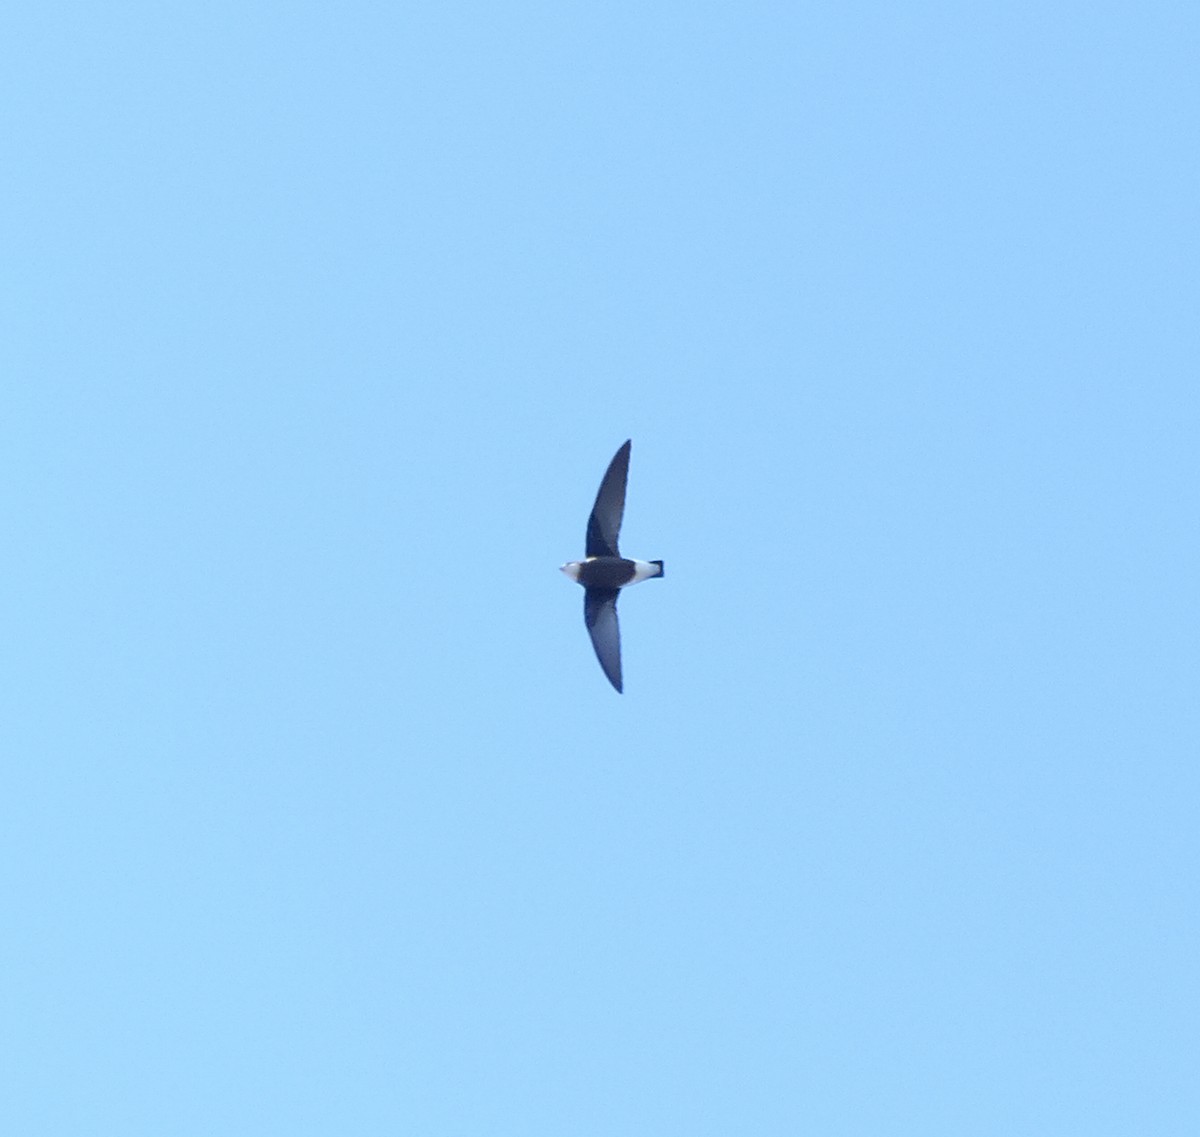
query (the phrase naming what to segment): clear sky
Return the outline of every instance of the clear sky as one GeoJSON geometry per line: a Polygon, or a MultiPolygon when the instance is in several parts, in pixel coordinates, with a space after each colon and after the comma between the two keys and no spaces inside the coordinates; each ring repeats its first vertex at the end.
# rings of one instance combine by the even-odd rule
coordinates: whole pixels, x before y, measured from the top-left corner
{"type": "Polygon", "coordinates": [[[1200,1131],[1200,744],[1197,180],[1200,21],[1195,4],[775,3],[118,3],[9,4],[0,18],[0,496],[4,516],[0,726],[0,1088],[6,1131],[26,1137],[270,1137],[1191,1136],[1200,1131]],[[667,568],[622,599],[626,695],[606,683],[582,627],[582,593],[556,567],[582,554],[586,516],[605,465],[624,438],[634,439],[623,549],[667,568]]]}

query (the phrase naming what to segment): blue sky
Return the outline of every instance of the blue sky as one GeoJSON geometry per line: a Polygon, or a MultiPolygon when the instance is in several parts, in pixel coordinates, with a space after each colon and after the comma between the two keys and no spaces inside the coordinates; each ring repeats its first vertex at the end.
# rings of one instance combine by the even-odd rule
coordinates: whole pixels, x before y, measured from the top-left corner
{"type": "Polygon", "coordinates": [[[4,169],[0,190],[0,490],[6,519],[0,785],[0,1076],[8,1126],[24,1135],[854,1135],[1195,1134],[1198,1124],[1198,557],[1197,13],[1185,4],[363,4],[340,5],[16,4],[0,20],[4,169]],[[625,437],[634,441],[623,547],[668,569],[622,599],[626,695],[605,683],[583,631],[581,593],[556,567],[582,553],[586,515],[605,465],[625,437]]]}

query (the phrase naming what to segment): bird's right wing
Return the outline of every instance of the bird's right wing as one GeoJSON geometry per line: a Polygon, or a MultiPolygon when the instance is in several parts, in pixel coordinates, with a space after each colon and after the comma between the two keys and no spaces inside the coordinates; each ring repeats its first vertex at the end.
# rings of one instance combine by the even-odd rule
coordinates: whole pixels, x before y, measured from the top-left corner
{"type": "Polygon", "coordinates": [[[613,457],[600,486],[587,526],[586,556],[619,556],[618,541],[623,515],[631,443],[628,439],[613,457]]]}
{"type": "Polygon", "coordinates": [[[620,638],[616,604],[619,592],[615,589],[587,588],[585,594],[585,620],[597,658],[608,679],[619,693],[623,691],[620,650],[620,638]]]}

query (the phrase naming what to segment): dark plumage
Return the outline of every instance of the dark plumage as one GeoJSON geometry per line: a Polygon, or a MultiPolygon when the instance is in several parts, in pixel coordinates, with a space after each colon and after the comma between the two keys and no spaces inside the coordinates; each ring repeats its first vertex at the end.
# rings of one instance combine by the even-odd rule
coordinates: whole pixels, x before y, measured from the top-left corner
{"type": "Polygon", "coordinates": [[[663,561],[643,561],[622,557],[617,546],[623,516],[631,443],[627,440],[612,459],[599,488],[587,525],[586,560],[566,563],[561,569],[585,588],[585,621],[595,652],[604,672],[618,692],[623,690],[620,648],[620,637],[616,606],[620,588],[663,574],[663,561]]]}
{"type": "Polygon", "coordinates": [[[631,440],[627,440],[619,449],[610,462],[600,486],[588,521],[586,537],[586,557],[619,557],[618,540],[623,517],[629,462],[631,451],[631,440]]]}

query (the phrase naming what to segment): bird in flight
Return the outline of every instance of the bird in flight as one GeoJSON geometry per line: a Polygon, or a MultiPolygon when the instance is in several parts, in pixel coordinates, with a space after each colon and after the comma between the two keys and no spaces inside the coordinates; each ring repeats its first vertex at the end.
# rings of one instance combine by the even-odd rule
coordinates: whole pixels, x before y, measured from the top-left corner
{"type": "Polygon", "coordinates": [[[618,538],[623,516],[631,442],[627,439],[612,459],[602,481],[588,521],[585,560],[565,563],[560,570],[585,588],[584,612],[586,625],[597,657],[606,676],[619,693],[623,690],[619,629],[616,606],[620,589],[664,574],[663,561],[644,561],[622,557],[618,548],[618,538]]]}

